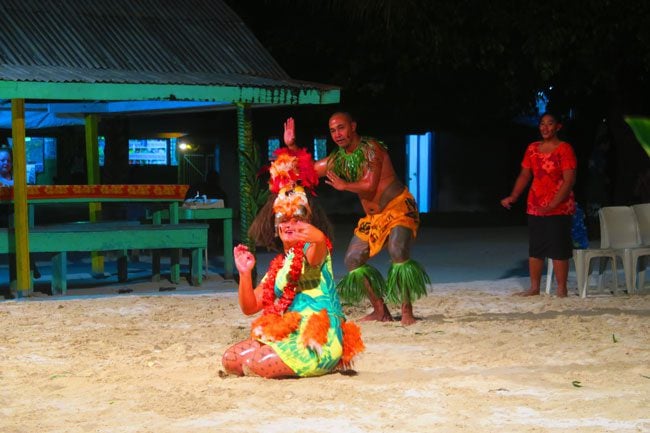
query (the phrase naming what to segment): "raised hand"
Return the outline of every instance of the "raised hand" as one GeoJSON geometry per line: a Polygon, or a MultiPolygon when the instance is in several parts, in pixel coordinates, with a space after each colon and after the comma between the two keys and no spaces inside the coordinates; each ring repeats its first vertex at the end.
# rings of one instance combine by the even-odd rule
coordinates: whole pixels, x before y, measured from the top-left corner
{"type": "Polygon", "coordinates": [[[238,271],[241,272],[251,272],[255,265],[256,261],[254,256],[248,249],[244,244],[240,244],[235,247],[233,251],[235,264],[238,271]]]}
{"type": "Polygon", "coordinates": [[[330,185],[337,190],[342,191],[345,189],[346,183],[343,179],[331,171],[327,171],[325,183],[329,184],[330,185]]]}
{"type": "Polygon", "coordinates": [[[283,137],[285,145],[290,149],[296,149],[297,147],[295,137],[295,124],[294,119],[289,117],[284,124],[284,135],[283,137]]]}
{"type": "Polygon", "coordinates": [[[307,222],[297,221],[294,226],[294,239],[298,241],[309,243],[310,245],[305,255],[308,262],[311,266],[320,266],[325,258],[327,253],[327,239],[325,234],[320,230],[307,222]]]}
{"type": "Polygon", "coordinates": [[[304,242],[313,243],[325,242],[325,234],[320,230],[311,224],[307,223],[308,222],[297,221],[294,226],[296,240],[304,242]]]}

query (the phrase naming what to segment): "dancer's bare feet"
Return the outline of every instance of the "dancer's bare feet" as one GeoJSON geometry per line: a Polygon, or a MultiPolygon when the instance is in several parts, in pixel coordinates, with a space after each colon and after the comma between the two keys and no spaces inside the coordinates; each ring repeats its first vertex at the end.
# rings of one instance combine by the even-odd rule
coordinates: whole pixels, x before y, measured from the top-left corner
{"type": "Polygon", "coordinates": [[[404,303],[402,306],[402,311],[401,324],[405,326],[408,326],[413,324],[416,322],[416,318],[414,317],[413,312],[412,304],[410,303],[404,303]]]}
{"type": "Polygon", "coordinates": [[[557,297],[562,298],[567,297],[568,295],[568,291],[566,287],[564,288],[560,288],[558,287],[556,291],[556,293],[557,297]]]}
{"type": "Polygon", "coordinates": [[[515,293],[514,296],[521,296],[525,297],[532,296],[537,296],[540,294],[540,290],[538,289],[529,289],[529,290],[515,293]]]}
{"type": "Polygon", "coordinates": [[[358,320],[360,321],[382,321],[380,322],[394,321],[386,305],[382,300],[377,300],[379,301],[372,302],[373,306],[373,312],[358,320]]]}

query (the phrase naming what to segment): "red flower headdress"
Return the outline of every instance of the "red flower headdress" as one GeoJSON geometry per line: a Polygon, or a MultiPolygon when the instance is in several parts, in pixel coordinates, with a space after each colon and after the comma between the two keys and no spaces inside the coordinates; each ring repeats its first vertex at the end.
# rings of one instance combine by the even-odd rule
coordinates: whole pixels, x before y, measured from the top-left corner
{"type": "Polygon", "coordinates": [[[297,217],[307,221],[311,215],[311,211],[306,191],[313,193],[313,189],[318,185],[318,176],[314,168],[314,163],[310,154],[303,149],[279,148],[274,153],[275,158],[269,169],[270,174],[269,187],[270,191],[277,195],[272,208],[276,218],[276,227],[278,222],[286,218],[297,217]]]}
{"type": "Polygon", "coordinates": [[[281,189],[298,185],[302,186],[312,194],[319,181],[318,175],[314,169],[314,162],[311,155],[306,150],[299,148],[294,150],[287,148],[279,148],[274,153],[274,159],[269,169],[270,173],[269,188],[273,194],[277,194],[281,189]]]}

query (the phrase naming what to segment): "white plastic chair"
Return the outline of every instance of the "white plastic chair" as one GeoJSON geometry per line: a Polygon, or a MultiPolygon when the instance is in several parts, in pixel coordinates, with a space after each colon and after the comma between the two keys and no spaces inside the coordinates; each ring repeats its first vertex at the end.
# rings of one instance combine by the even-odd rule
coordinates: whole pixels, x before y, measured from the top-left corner
{"type": "Polygon", "coordinates": [[[641,242],[643,246],[650,246],[650,203],[644,203],[642,204],[636,204],[631,206],[634,211],[637,218],[638,225],[639,229],[639,233],[641,238],[641,242]]]}
{"type": "MultiPolygon", "coordinates": [[[[585,298],[589,284],[589,279],[591,263],[592,259],[598,258],[599,272],[598,286],[601,290],[603,286],[603,274],[606,267],[604,260],[609,259],[613,276],[612,276],[614,291],[618,288],[616,252],[612,249],[599,249],[590,248],[586,249],[573,249],[573,257],[575,268],[578,292],[580,297],[585,298]]],[[[547,258],[547,267],[546,286],[545,291],[547,295],[550,295],[554,272],[552,259],[547,258]]]]}
{"type": "Polygon", "coordinates": [[[547,261],[547,269],[546,284],[545,291],[547,295],[550,295],[551,285],[552,285],[553,273],[553,263],[552,259],[548,258],[547,261]]]}
{"type": "Polygon", "coordinates": [[[575,266],[578,291],[581,298],[586,298],[589,283],[590,267],[592,259],[599,258],[599,273],[598,286],[601,290],[603,286],[603,275],[606,265],[605,259],[609,259],[611,264],[612,276],[614,290],[618,290],[617,267],[617,256],[615,251],[607,248],[603,249],[595,249],[590,248],[586,249],[573,249],[573,257],[575,266]]]}
{"type": "MultiPolygon", "coordinates": [[[[642,204],[636,204],[631,206],[634,211],[637,218],[642,247],[650,247],[650,203],[644,203],[642,204]]],[[[641,260],[633,261],[632,264],[632,269],[638,271],[633,273],[632,283],[635,290],[642,290],[644,287],[646,270],[648,265],[648,257],[642,257],[641,260]]]]}
{"type": "Polygon", "coordinates": [[[554,272],[553,260],[551,258],[547,258],[547,267],[546,284],[545,291],[547,295],[550,295],[552,283],[553,282],[554,272]]]}
{"type": "Polygon", "coordinates": [[[650,246],[643,246],[640,233],[638,221],[634,209],[629,206],[612,206],[600,208],[599,213],[601,232],[601,248],[612,248],[622,260],[625,274],[626,286],[628,293],[634,293],[636,290],[636,271],[638,264],[640,258],[650,256],[650,246]]]}

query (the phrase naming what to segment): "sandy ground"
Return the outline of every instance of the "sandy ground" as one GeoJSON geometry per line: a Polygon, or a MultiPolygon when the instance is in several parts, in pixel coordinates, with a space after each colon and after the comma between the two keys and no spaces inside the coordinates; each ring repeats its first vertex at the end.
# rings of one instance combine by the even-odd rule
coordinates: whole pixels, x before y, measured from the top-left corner
{"type": "MultiPolygon", "coordinates": [[[[355,375],[333,374],[317,378],[284,380],[220,377],[220,357],[227,346],[246,337],[252,318],[241,315],[234,294],[229,291],[159,295],[134,293],[117,296],[30,299],[0,303],[0,431],[4,433],[81,432],[407,432],[650,432],[650,297],[646,294],[560,299],[547,296],[524,298],[510,296],[523,285],[519,278],[490,281],[432,285],[430,295],[414,305],[420,321],[409,328],[393,323],[362,323],[362,330],[367,349],[355,365],[355,375]]],[[[366,307],[345,307],[350,319],[362,317],[366,307]]]]}

